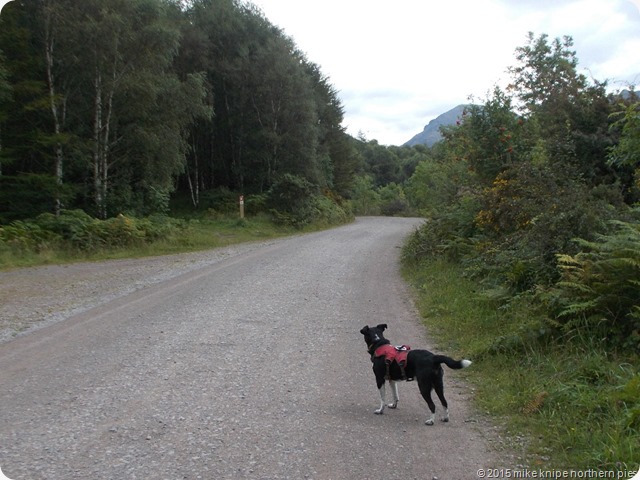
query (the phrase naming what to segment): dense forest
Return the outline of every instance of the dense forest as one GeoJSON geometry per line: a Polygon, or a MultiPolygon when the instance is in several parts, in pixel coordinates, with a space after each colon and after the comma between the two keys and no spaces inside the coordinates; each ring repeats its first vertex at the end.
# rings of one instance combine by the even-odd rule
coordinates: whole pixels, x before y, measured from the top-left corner
{"type": "Polygon", "coordinates": [[[254,6],[233,0],[179,2],[167,0],[25,0],[12,2],[4,8],[0,21],[0,220],[8,221],[66,209],[81,209],[101,219],[121,213],[140,215],[167,211],[172,197],[185,196],[194,208],[220,189],[250,195],[263,195],[279,182],[286,182],[284,188],[332,192],[335,199],[349,195],[358,159],[352,140],[342,128],[343,109],[336,91],[318,67],[299,51],[292,39],[271,24],[254,6]]]}
{"type": "Polygon", "coordinates": [[[101,1],[63,1],[19,0],[6,5],[0,20],[0,224],[35,217],[44,212],[55,213],[79,209],[100,220],[124,214],[138,217],[169,212],[172,208],[227,211],[242,193],[253,211],[280,211],[294,223],[304,223],[313,211],[330,217],[336,208],[345,214],[407,214],[412,211],[402,188],[420,161],[429,159],[428,148],[384,147],[375,140],[350,137],[343,128],[343,107],[331,80],[295,46],[295,42],[250,3],[233,0],[180,2],[167,0],[101,1]]]}

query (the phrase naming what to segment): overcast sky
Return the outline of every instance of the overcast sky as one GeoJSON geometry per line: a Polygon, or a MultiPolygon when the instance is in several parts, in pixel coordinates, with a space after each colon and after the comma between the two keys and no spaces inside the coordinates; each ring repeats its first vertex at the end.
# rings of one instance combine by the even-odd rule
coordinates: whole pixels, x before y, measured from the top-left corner
{"type": "Polygon", "coordinates": [[[430,120],[461,103],[467,103],[470,95],[482,102],[496,83],[504,87],[509,79],[506,68],[515,65],[515,48],[527,44],[527,34],[530,30],[537,36],[545,32],[551,39],[568,35],[573,37],[581,73],[601,81],[608,80],[610,89],[617,90],[640,83],[640,0],[400,0],[393,2],[383,0],[252,0],[272,23],[282,28],[312,62],[316,63],[338,91],[345,110],[344,127],[355,137],[360,131],[369,139],[387,145],[401,145],[420,132],[430,120]]]}

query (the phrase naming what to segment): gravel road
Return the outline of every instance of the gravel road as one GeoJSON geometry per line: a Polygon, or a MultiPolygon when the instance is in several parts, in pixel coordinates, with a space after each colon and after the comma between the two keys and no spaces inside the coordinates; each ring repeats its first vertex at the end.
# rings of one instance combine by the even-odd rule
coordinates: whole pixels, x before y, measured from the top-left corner
{"type": "Polygon", "coordinates": [[[0,325],[4,340],[0,346],[0,468],[12,480],[65,479],[383,479],[458,480],[476,479],[476,469],[495,466],[497,458],[490,441],[491,426],[469,406],[474,391],[460,379],[461,373],[445,369],[445,385],[452,421],[425,427],[427,408],[415,384],[400,384],[400,408],[374,416],[379,398],[360,329],[366,324],[389,323],[388,336],[392,342],[430,348],[409,291],[399,275],[399,249],[404,238],[420,223],[417,219],[359,218],[354,224],[322,232],[194,254],[26,269],[0,273],[0,325]]]}

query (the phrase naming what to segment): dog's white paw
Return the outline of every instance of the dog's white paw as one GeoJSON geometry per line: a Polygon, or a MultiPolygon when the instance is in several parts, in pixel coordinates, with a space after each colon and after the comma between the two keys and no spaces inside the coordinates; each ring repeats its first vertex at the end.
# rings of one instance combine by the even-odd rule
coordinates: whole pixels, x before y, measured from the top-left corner
{"type": "Polygon", "coordinates": [[[440,420],[443,422],[449,422],[449,413],[446,409],[440,420]]]}
{"type": "Polygon", "coordinates": [[[391,403],[386,406],[391,409],[396,409],[397,407],[397,402],[393,402],[395,403],[391,403]]]}
{"type": "Polygon", "coordinates": [[[382,415],[384,413],[384,409],[378,409],[374,411],[374,414],[378,415],[382,415]]]}
{"type": "Polygon", "coordinates": [[[426,425],[434,425],[435,421],[435,413],[432,413],[428,419],[425,422],[426,425]]]}

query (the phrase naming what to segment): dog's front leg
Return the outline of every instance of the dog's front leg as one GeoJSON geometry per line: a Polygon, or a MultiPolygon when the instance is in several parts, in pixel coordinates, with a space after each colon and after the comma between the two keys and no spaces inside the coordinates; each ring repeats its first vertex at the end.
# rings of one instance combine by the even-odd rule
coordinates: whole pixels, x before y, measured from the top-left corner
{"type": "Polygon", "coordinates": [[[425,422],[426,425],[434,425],[435,421],[435,412],[432,412],[425,422]]]}
{"type": "Polygon", "coordinates": [[[440,420],[443,422],[449,422],[449,414],[448,407],[447,409],[445,406],[443,415],[442,415],[440,420]]]}
{"type": "Polygon", "coordinates": [[[393,381],[390,380],[389,383],[391,387],[393,398],[393,403],[387,404],[388,408],[394,409],[397,408],[398,400],[399,402],[398,387],[397,382],[393,381]]]}
{"type": "Polygon", "coordinates": [[[379,415],[383,414],[385,406],[386,394],[385,384],[383,383],[379,388],[379,392],[381,400],[380,406],[381,407],[373,412],[378,415],[379,415]]]}

